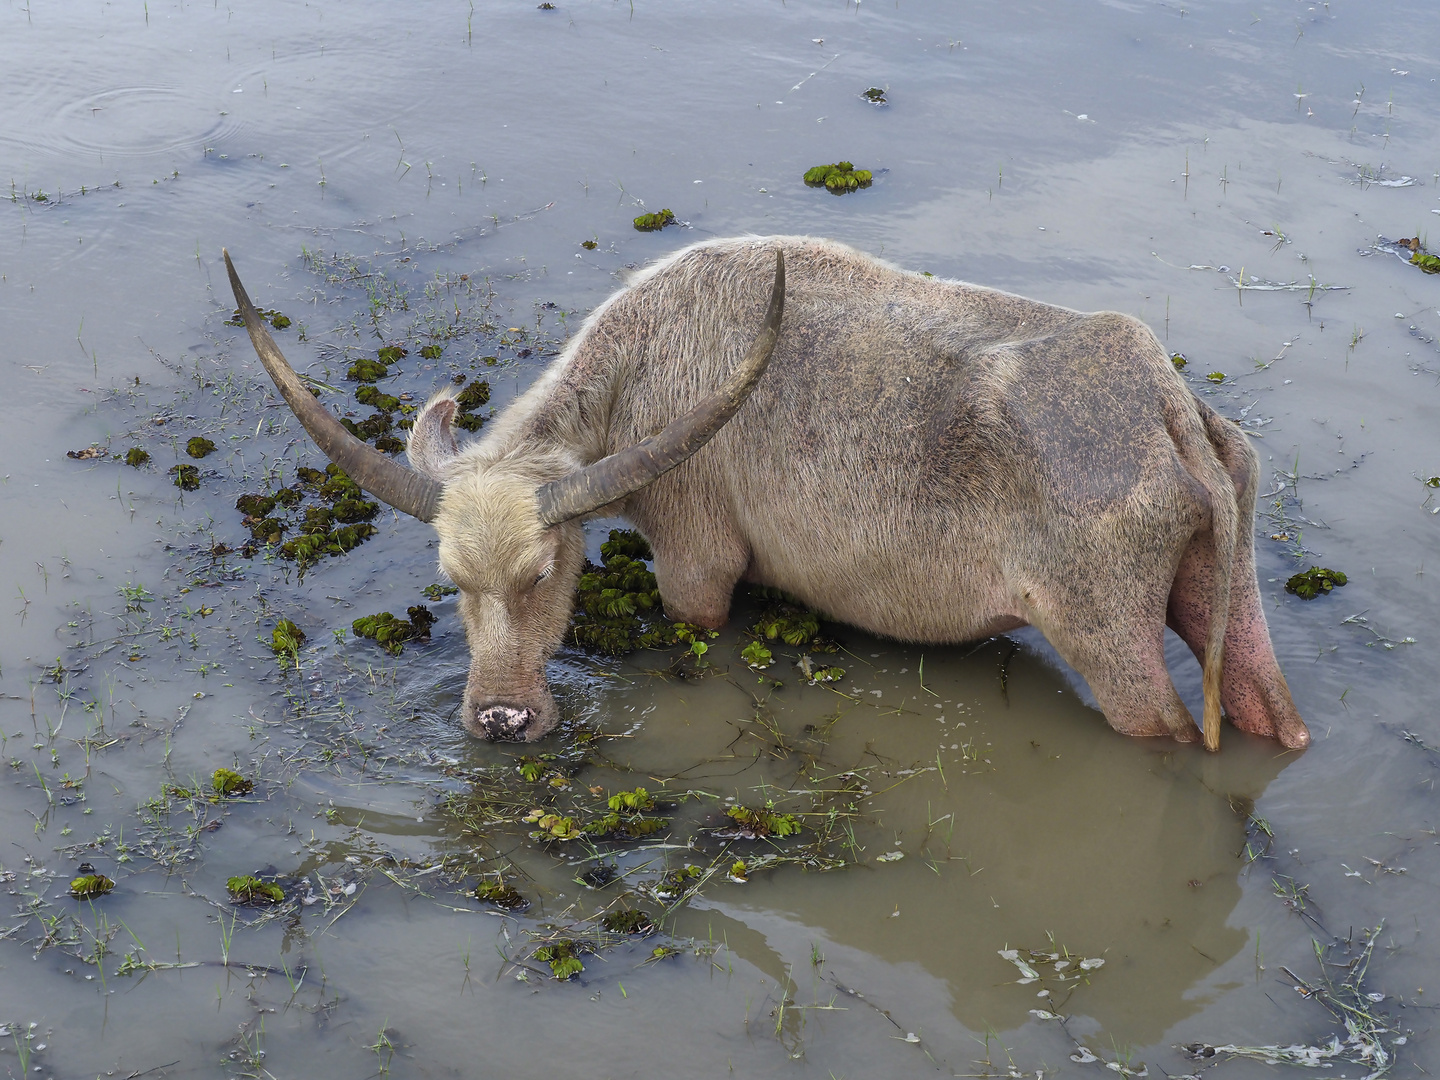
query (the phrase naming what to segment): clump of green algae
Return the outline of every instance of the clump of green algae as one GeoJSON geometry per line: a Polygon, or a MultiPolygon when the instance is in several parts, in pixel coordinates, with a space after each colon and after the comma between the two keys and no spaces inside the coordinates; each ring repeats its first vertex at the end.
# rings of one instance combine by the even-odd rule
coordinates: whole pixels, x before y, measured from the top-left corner
{"type": "Polygon", "coordinates": [[[566,939],[560,939],[536,949],[532,955],[534,959],[548,963],[555,979],[563,981],[574,977],[584,971],[580,956],[593,951],[593,945],[588,942],[566,939]]]}
{"type": "Polygon", "coordinates": [[[476,899],[492,904],[505,911],[520,912],[529,908],[530,902],[511,886],[498,882],[481,882],[475,889],[476,899]]]}
{"type": "Polygon", "coordinates": [[[642,910],[618,909],[607,912],[602,919],[602,925],[604,929],[613,933],[646,936],[655,932],[656,927],[650,916],[642,910]]]}
{"type": "Polygon", "coordinates": [[[283,888],[272,882],[265,882],[253,875],[231,876],[227,881],[227,888],[233,900],[238,903],[259,905],[281,903],[285,897],[283,888]]]}
{"type": "Polygon", "coordinates": [[[175,485],[185,491],[193,491],[198,489],[200,481],[199,470],[195,465],[182,464],[176,467],[175,485]]]}
{"type": "Polygon", "coordinates": [[[849,160],[832,164],[815,166],[805,172],[803,179],[807,186],[824,187],[833,194],[845,194],[871,185],[873,178],[872,172],[868,170],[857,170],[849,160]]]}
{"type": "Polygon", "coordinates": [[[609,655],[623,655],[638,649],[660,648],[677,642],[676,625],[664,618],[656,577],[644,564],[654,556],[642,535],[631,530],[610,530],[609,539],[601,546],[602,566],[587,562],[578,583],[577,604],[569,631],[569,639],[578,646],[609,655]]]}
{"type": "Polygon", "coordinates": [[[487,418],[474,411],[489,403],[491,390],[488,381],[481,379],[472,379],[459,393],[456,398],[457,410],[453,422],[457,427],[470,432],[478,431],[487,418]]]}
{"type": "Polygon", "coordinates": [[[638,216],[633,220],[634,228],[639,231],[658,231],[677,221],[671,209],[665,208],[657,212],[638,216]]]}
{"type": "Polygon", "coordinates": [[[103,874],[93,873],[79,876],[71,880],[69,887],[71,895],[79,899],[90,899],[107,894],[115,887],[115,882],[103,874]]]}
{"type": "Polygon", "coordinates": [[[1348,578],[1343,572],[1318,567],[1312,567],[1290,577],[1285,584],[1285,591],[1298,596],[1303,600],[1310,600],[1322,594],[1331,592],[1333,588],[1346,586],[1348,578]]]}
{"type": "Polygon", "coordinates": [[[215,443],[207,438],[197,436],[189,439],[186,445],[186,452],[189,457],[196,459],[202,459],[215,451],[216,447],[215,443]]]}
{"type": "Polygon", "coordinates": [[[273,630],[271,643],[272,651],[278,656],[288,656],[298,665],[298,650],[306,642],[306,635],[295,623],[287,619],[281,619],[273,630]]]}
{"type": "Polygon", "coordinates": [[[403,651],[404,643],[408,641],[428,641],[430,637],[430,628],[437,619],[423,604],[407,608],[408,620],[401,620],[388,611],[356,619],[352,624],[352,631],[355,636],[373,640],[384,647],[391,655],[400,655],[403,651]]]}
{"type": "Polygon", "coordinates": [[[235,797],[250,794],[254,788],[254,782],[229,768],[219,768],[214,771],[212,778],[212,788],[217,796],[226,797],[235,797]]]}
{"type": "Polygon", "coordinates": [[[150,454],[146,451],[138,447],[133,447],[127,451],[123,462],[130,467],[138,468],[147,463],[150,459],[150,454]]]}

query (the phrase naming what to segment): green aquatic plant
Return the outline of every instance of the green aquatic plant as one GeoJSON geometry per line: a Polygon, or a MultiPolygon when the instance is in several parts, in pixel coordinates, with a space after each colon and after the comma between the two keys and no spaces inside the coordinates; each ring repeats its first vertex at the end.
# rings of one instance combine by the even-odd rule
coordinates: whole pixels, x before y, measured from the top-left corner
{"type": "Polygon", "coordinates": [[[443,352],[443,347],[439,344],[433,343],[422,347],[419,351],[419,355],[423,358],[432,360],[440,358],[443,352]]]}
{"type": "Polygon", "coordinates": [[[287,527],[283,521],[273,518],[251,519],[248,526],[254,539],[261,543],[278,543],[287,527]]]}
{"type": "Polygon", "coordinates": [[[598,242],[592,238],[581,242],[580,246],[587,250],[595,250],[598,246],[598,242]]]}
{"type": "Polygon", "coordinates": [[[400,402],[398,398],[381,392],[377,387],[368,383],[358,387],[354,394],[355,399],[360,403],[384,412],[393,412],[399,408],[400,402]]]}
{"type": "Polygon", "coordinates": [[[646,812],[654,809],[656,804],[653,796],[644,787],[638,787],[632,791],[620,791],[608,797],[607,804],[612,811],[628,813],[635,813],[646,812]]]}
{"type": "Polygon", "coordinates": [[[530,901],[512,887],[500,881],[482,882],[476,886],[475,895],[478,900],[489,903],[503,910],[511,912],[520,912],[530,908],[530,901]]]}
{"type": "Polygon", "coordinates": [[[269,495],[243,494],[236,501],[235,508],[247,517],[264,517],[270,514],[277,504],[277,499],[269,495]]]}
{"type": "Polygon", "coordinates": [[[888,105],[887,91],[881,88],[872,86],[862,92],[861,97],[871,103],[880,106],[888,105]]]}
{"type": "Polygon", "coordinates": [[[1179,352],[1174,352],[1170,358],[1172,363],[1176,369],[1183,369],[1187,366],[1188,361],[1184,354],[1179,352]]]}
{"type": "Polygon", "coordinates": [[[389,372],[388,367],[384,362],[363,358],[350,366],[347,373],[347,377],[352,380],[367,383],[372,383],[387,377],[389,372]]]}
{"type": "Polygon", "coordinates": [[[1325,568],[1313,567],[1289,577],[1285,584],[1285,590],[1303,600],[1310,600],[1322,594],[1331,592],[1333,588],[1346,586],[1348,578],[1344,573],[1325,568]]]}
{"type": "Polygon", "coordinates": [[[785,837],[797,834],[803,829],[797,816],[775,812],[772,803],[763,808],[752,808],[741,806],[727,808],[726,815],[732,823],[715,829],[713,834],[720,838],[753,840],[775,837],[785,837]]]}
{"type": "Polygon", "coordinates": [[[306,642],[306,635],[295,623],[287,619],[280,619],[272,633],[271,650],[278,656],[289,656],[298,668],[298,650],[306,642]]]}
{"type": "Polygon", "coordinates": [[[393,345],[380,348],[377,352],[378,359],[381,363],[389,365],[398,363],[409,354],[403,346],[393,345]]]}
{"type": "Polygon", "coordinates": [[[138,468],[150,461],[150,454],[146,451],[138,447],[133,447],[127,451],[123,462],[130,467],[138,468]]]}
{"type": "Polygon", "coordinates": [[[196,459],[202,459],[216,450],[216,446],[214,442],[207,438],[197,436],[189,439],[186,445],[186,452],[189,457],[196,459]]]}
{"type": "Polygon", "coordinates": [[[580,838],[584,834],[573,817],[544,811],[538,808],[531,811],[523,820],[527,823],[537,826],[530,834],[532,839],[544,841],[566,841],[580,838]]]}
{"type": "Polygon", "coordinates": [[[677,643],[676,626],[664,617],[655,576],[644,563],[652,557],[649,545],[639,533],[628,530],[611,530],[601,549],[603,566],[587,562],[577,585],[577,601],[569,632],[570,640],[580,647],[609,655],[623,655],[637,649],[658,648],[677,643]]]}
{"type": "Polygon", "coordinates": [[[224,797],[236,797],[251,793],[254,788],[254,782],[229,768],[220,768],[215,770],[212,776],[212,789],[216,795],[224,797]]]}
{"type": "Polygon", "coordinates": [[[806,185],[814,187],[824,187],[833,194],[843,194],[870,186],[874,176],[870,170],[857,170],[850,161],[842,161],[834,164],[816,166],[806,171],[803,178],[806,185]]]}
{"type": "Polygon", "coordinates": [[[592,943],[567,939],[560,939],[534,950],[532,958],[549,964],[554,978],[563,981],[574,977],[583,971],[583,964],[579,957],[595,951],[592,943]]]}
{"type": "Polygon", "coordinates": [[[1440,274],[1440,257],[1421,251],[1417,251],[1412,254],[1409,261],[1424,272],[1430,274],[1440,274]]]}
{"type": "Polygon", "coordinates": [[[200,482],[200,475],[197,466],[186,464],[176,466],[174,484],[183,490],[193,491],[198,489],[200,482]]]}
{"type": "Polygon", "coordinates": [[[658,231],[676,222],[676,218],[670,209],[666,208],[654,213],[643,214],[633,219],[634,228],[639,231],[658,231]]]}
{"type": "Polygon", "coordinates": [[[458,588],[452,585],[447,585],[439,583],[434,583],[425,587],[422,592],[425,597],[433,602],[437,602],[448,596],[454,595],[459,592],[458,588]]]}
{"type": "Polygon", "coordinates": [[[819,618],[811,611],[779,590],[760,587],[751,590],[751,594],[765,602],[761,614],[752,628],[754,633],[767,640],[773,641],[777,639],[793,647],[810,644],[819,632],[819,618]]]}
{"type": "Polygon", "coordinates": [[[374,640],[393,655],[399,655],[407,641],[428,641],[430,637],[430,628],[437,619],[423,604],[407,608],[408,619],[402,621],[388,611],[354,620],[351,630],[355,636],[374,640]]]}
{"type": "MultiPolygon", "coordinates": [[[[257,309],[257,313],[262,320],[269,322],[274,329],[282,330],[287,328],[293,324],[289,318],[277,310],[271,309],[257,309]]],[[[239,327],[244,325],[244,320],[238,308],[236,308],[229,319],[224,321],[226,325],[239,327]]]]}
{"type": "Polygon", "coordinates": [[[282,887],[272,882],[266,882],[253,875],[244,875],[227,878],[227,888],[233,900],[237,903],[259,905],[280,903],[286,898],[282,887]]]}
{"type": "Polygon", "coordinates": [[[1217,371],[1213,371],[1204,376],[1207,380],[1213,383],[1223,383],[1227,375],[1223,372],[1217,371]]]}
{"type": "Polygon", "coordinates": [[[71,895],[79,899],[92,899],[109,893],[115,886],[115,882],[101,873],[91,873],[78,876],[71,880],[69,887],[71,895]]]}
{"type": "Polygon", "coordinates": [[[749,643],[741,652],[741,658],[746,664],[755,669],[762,670],[769,667],[773,662],[773,652],[760,641],[756,640],[749,643]]]}
{"type": "Polygon", "coordinates": [[[607,912],[600,922],[605,930],[614,933],[644,936],[654,933],[657,928],[651,917],[642,910],[620,909],[607,912]]]}

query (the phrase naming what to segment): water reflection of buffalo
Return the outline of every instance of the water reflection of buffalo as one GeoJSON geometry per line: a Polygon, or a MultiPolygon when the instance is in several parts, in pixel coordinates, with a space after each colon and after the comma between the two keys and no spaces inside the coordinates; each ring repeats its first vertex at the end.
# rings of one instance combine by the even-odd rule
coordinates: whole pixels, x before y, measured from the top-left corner
{"type": "Polygon", "coordinates": [[[1273,653],[1255,579],[1252,530],[1258,463],[1243,434],[1192,395],[1149,329],[1119,313],[1083,314],[988,289],[901,271],[832,242],[795,238],[748,238],[700,243],[660,261],[599,307],[557,360],[481,439],[459,449],[453,436],[454,392],[440,393],[416,414],[407,469],[350,435],[299,380],[269,336],[230,266],[231,283],[254,345],[287,401],[322,449],[370,493],[437,527],[440,565],[457,586],[472,657],[462,716],[469,731],[491,739],[536,740],[558,719],[543,667],[563,637],[585,553],[580,521],[599,512],[627,517],[648,537],[667,615],[709,628],[726,622],[733,588],[741,579],[780,588],[840,621],[899,640],[957,643],[1032,624],[1088,682],[1112,727],[1124,733],[1195,740],[1200,734],[1172,685],[1162,650],[1167,622],[1188,642],[1205,668],[1204,740],[1217,748],[1222,705],[1236,726],[1298,748],[1309,741],[1273,653]]]}

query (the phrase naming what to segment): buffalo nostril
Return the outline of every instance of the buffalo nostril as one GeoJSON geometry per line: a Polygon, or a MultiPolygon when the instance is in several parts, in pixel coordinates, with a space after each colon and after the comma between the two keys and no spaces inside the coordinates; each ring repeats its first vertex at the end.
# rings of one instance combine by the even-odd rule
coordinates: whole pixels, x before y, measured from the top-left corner
{"type": "Polygon", "coordinates": [[[531,708],[519,709],[503,706],[492,706],[481,711],[477,718],[478,725],[488,741],[524,741],[526,729],[535,715],[531,708]]]}

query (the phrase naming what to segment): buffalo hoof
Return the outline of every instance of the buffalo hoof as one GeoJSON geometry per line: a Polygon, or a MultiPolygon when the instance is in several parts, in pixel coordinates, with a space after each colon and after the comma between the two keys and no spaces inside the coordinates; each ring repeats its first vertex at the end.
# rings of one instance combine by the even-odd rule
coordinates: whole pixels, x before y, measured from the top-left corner
{"type": "Polygon", "coordinates": [[[519,709],[496,705],[481,710],[477,717],[477,725],[486,740],[494,742],[521,742],[526,740],[526,730],[535,716],[534,710],[529,708],[519,709]]]}

